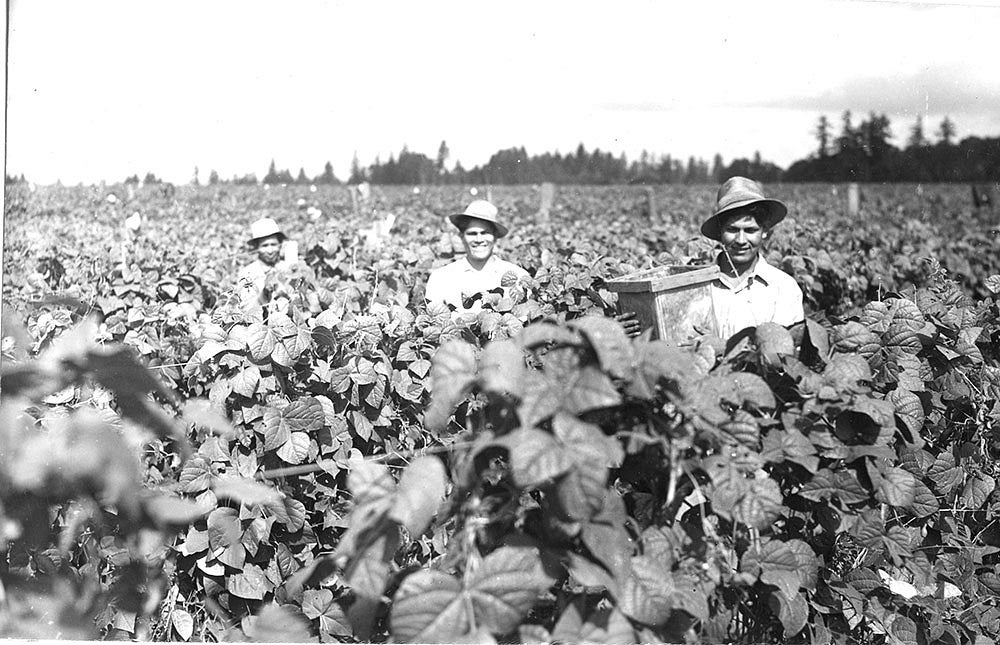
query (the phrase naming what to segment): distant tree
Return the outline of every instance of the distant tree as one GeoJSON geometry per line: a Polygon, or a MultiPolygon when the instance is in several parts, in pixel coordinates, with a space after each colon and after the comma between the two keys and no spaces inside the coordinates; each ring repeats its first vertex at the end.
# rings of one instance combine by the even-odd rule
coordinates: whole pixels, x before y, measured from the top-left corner
{"type": "Polygon", "coordinates": [[[830,132],[831,126],[828,119],[825,115],[820,115],[815,132],[818,144],[818,157],[825,158],[829,152],[830,140],[830,132]]]}
{"type": "Polygon", "coordinates": [[[154,185],[162,183],[160,179],[155,176],[155,174],[151,172],[147,172],[143,180],[143,185],[154,185]]]}
{"type": "Polygon", "coordinates": [[[137,185],[141,182],[137,174],[133,174],[132,176],[126,178],[124,182],[127,185],[131,184],[132,185],[137,185]]]}
{"type": "Polygon", "coordinates": [[[305,172],[303,167],[300,167],[300,172],[296,178],[294,183],[300,185],[305,185],[311,183],[305,172]]]}
{"type": "Polygon", "coordinates": [[[276,168],[276,163],[272,158],[267,172],[263,179],[263,184],[274,184],[278,183],[278,174],[276,168]]]}
{"type": "Polygon", "coordinates": [[[841,133],[837,140],[837,146],[840,152],[850,151],[858,148],[858,136],[852,124],[852,115],[850,110],[846,110],[842,115],[842,120],[841,133]]]}
{"type": "Polygon", "coordinates": [[[716,153],[713,159],[711,174],[711,179],[713,183],[722,183],[725,178],[723,177],[725,169],[723,158],[720,154],[716,153]]]}
{"type": "Polygon", "coordinates": [[[861,132],[863,146],[867,155],[878,157],[882,155],[890,146],[889,141],[892,137],[889,118],[884,114],[878,114],[871,112],[868,119],[862,123],[859,129],[861,132]]]}
{"type": "Polygon", "coordinates": [[[220,180],[217,171],[213,169],[210,173],[208,183],[209,181],[209,185],[217,185],[220,180]]]}
{"type": "Polygon", "coordinates": [[[195,166],[193,174],[192,183],[193,186],[200,186],[199,174],[199,170],[198,166],[195,166]]]}
{"type": "Polygon", "coordinates": [[[281,184],[291,184],[295,182],[289,170],[285,169],[278,171],[276,169],[275,162],[272,158],[268,171],[261,183],[272,185],[281,184]]]}
{"type": "Polygon", "coordinates": [[[924,133],[922,119],[922,115],[917,114],[915,124],[911,127],[909,136],[907,140],[907,149],[920,148],[926,146],[928,142],[924,133]]]}
{"type": "Polygon", "coordinates": [[[340,182],[335,175],[333,169],[332,165],[328,160],[325,164],[323,173],[315,178],[315,183],[325,185],[338,185],[340,182]]]}
{"type": "Polygon", "coordinates": [[[437,156],[435,162],[435,168],[439,177],[445,175],[447,171],[445,165],[450,155],[450,151],[446,143],[446,141],[442,140],[439,146],[437,156]]]}
{"type": "Polygon", "coordinates": [[[243,177],[237,176],[233,177],[232,183],[236,185],[258,185],[258,179],[255,173],[250,173],[242,176],[243,177]]]}
{"type": "Polygon", "coordinates": [[[367,175],[365,171],[361,166],[356,151],[355,151],[352,159],[348,183],[354,185],[367,181],[367,175]]]}
{"type": "Polygon", "coordinates": [[[953,145],[953,140],[956,134],[955,126],[948,116],[945,116],[939,127],[938,132],[939,143],[948,146],[953,145]]]}

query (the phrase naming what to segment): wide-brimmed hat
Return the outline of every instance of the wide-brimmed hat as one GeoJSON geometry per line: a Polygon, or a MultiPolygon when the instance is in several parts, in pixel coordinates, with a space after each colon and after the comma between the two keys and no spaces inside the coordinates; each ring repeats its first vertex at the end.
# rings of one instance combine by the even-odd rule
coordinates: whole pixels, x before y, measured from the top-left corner
{"type": "Polygon", "coordinates": [[[701,227],[702,234],[709,238],[717,241],[721,240],[721,224],[724,216],[738,209],[759,203],[764,215],[756,214],[759,223],[764,229],[769,229],[782,220],[787,215],[787,208],[784,203],[778,200],[766,198],[761,184],[756,181],[744,177],[736,176],[725,181],[718,191],[716,209],[713,215],[704,222],[701,227]]]}
{"type": "Polygon", "coordinates": [[[509,229],[497,220],[498,210],[493,204],[485,200],[475,200],[468,205],[462,213],[448,215],[450,222],[460,229],[462,229],[464,220],[472,218],[478,219],[489,222],[493,225],[496,231],[496,237],[501,238],[507,235],[509,229]]]}
{"type": "Polygon", "coordinates": [[[256,246],[260,240],[273,236],[277,236],[280,241],[284,241],[287,237],[280,229],[277,223],[271,218],[266,217],[257,220],[252,223],[250,229],[251,237],[247,243],[252,247],[256,246]]]}

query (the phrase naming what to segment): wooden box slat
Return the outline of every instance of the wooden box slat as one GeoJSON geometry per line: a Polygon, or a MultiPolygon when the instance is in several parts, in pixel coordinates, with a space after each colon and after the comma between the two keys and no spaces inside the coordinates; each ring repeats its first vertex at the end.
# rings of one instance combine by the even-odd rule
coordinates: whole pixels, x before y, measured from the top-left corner
{"type": "Polygon", "coordinates": [[[695,326],[704,323],[712,311],[710,284],[722,274],[717,265],[699,266],[668,265],[634,273],[607,282],[604,287],[619,294],[619,310],[625,312],[634,312],[643,329],[652,328],[652,337],[676,344],[683,342],[695,332],[695,326]]]}

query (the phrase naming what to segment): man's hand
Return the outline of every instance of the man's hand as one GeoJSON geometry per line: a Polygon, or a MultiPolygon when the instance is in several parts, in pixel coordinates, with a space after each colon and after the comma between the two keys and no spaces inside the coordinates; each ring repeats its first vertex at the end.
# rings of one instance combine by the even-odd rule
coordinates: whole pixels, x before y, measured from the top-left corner
{"type": "Polygon", "coordinates": [[[627,336],[631,338],[638,337],[642,330],[640,322],[636,318],[636,314],[633,312],[626,312],[615,316],[615,320],[620,323],[627,336]]]}

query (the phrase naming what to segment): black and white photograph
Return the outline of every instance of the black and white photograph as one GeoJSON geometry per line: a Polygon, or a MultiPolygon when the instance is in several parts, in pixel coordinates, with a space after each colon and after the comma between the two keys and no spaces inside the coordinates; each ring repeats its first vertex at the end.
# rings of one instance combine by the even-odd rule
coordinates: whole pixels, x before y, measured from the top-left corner
{"type": "Polygon", "coordinates": [[[0,639],[16,641],[615,644],[993,645],[1000,636],[1000,0],[780,0],[475,2],[452,0],[173,0],[7,0],[0,378],[0,639]]]}

